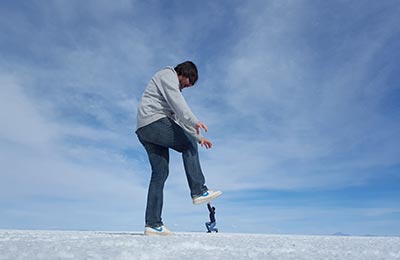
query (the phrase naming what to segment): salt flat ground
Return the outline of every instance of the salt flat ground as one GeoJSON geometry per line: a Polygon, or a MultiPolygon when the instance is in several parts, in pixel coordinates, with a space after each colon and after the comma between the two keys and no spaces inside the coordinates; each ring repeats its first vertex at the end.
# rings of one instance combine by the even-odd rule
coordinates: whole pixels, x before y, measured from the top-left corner
{"type": "Polygon", "coordinates": [[[386,259],[400,259],[400,237],[352,237],[318,236],[274,235],[258,234],[224,233],[215,234],[199,233],[177,233],[172,237],[147,237],[138,232],[105,232],[83,231],[54,231],[0,230],[0,259],[42,259],[160,259],[230,259],[294,259],[298,260],[305,259],[352,259],[364,259],[369,260],[386,259]]]}

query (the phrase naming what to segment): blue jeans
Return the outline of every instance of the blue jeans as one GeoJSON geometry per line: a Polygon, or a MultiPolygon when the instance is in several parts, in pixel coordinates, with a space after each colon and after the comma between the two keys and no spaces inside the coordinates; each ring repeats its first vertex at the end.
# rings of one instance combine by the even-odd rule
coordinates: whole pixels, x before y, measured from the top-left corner
{"type": "Polygon", "coordinates": [[[205,224],[208,231],[210,232],[214,231],[218,232],[218,229],[216,227],[216,222],[206,222],[205,224]]]}
{"type": "Polygon", "coordinates": [[[198,145],[196,139],[188,134],[170,118],[165,117],[154,122],[146,126],[139,128],[136,132],[139,140],[142,144],[147,152],[151,167],[152,173],[148,190],[145,220],[146,226],[151,227],[157,227],[163,225],[161,217],[163,204],[163,195],[164,185],[169,173],[169,148],[182,153],[185,172],[192,197],[201,195],[208,190],[205,184],[205,179],[200,165],[198,153],[198,145]]]}

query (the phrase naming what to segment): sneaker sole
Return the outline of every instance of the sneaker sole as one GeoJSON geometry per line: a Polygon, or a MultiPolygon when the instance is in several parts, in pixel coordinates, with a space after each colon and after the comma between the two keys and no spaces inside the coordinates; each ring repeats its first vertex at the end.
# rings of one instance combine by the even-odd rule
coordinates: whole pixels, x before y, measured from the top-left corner
{"type": "Polygon", "coordinates": [[[161,233],[146,232],[143,234],[146,236],[174,236],[174,233],[169,233],[161,232],[163,233],[159,232],[161,233]]]}
{"type": "Polygon", "coordinates": [[[174,234],[173,232],[168,230],[169,231],[165,231],[161,232],[155,231],[151,229],[147,229],[147,227],[144,232],[144,235],[149,236],[173,236],[174,234]]]}
{"type": "Polygon", "coordinates": [[[175,234],[171,232],[172,233],[166,232],[158,232],[146,231],[145,230],[144,235],[149,236],[172,236],[175,234]]]}
{"type": "Polygon", "coordinates": [[[221,191],[217,191],[219,192],[215,192],[211,195],[206,197],[200,197],[195,199],[197,200],[193,200],[193,204],[197,205],[200,204],[207,202],[209,202],[213,200],[223,194],[222,193],[221,191]]]}

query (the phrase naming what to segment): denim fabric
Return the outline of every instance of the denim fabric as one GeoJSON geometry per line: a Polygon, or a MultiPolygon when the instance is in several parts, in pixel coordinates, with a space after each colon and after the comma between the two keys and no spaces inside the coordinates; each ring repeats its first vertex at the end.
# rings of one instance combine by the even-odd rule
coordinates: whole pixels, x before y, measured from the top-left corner
{"type": "Polygon", "coordinates": [[[205,224],[207,229],[209,232],[215,231],[219,230],[216,228],[216,222],[206,222],[205,224]]]}
{"type": "Polygon", "coordinates": [[[138,129],[136,132],[139,140],[146,149],[151,166],[152,173],[148,190],[146,212],[145,218],[146,226],[153,227],[157,227],[163,225],[161,217],[163,204],[163,191],[165,182],[169,174],[169,148],[182,153],[183,162],[188,183],[191,192],[191,196],[194,197],[201,195],[208,190],[205,184],[205,179],[201,169],[198,153],[198,145],[196,140],[186,132],[170,118],[162,118],[148,125],[138,129]]]}

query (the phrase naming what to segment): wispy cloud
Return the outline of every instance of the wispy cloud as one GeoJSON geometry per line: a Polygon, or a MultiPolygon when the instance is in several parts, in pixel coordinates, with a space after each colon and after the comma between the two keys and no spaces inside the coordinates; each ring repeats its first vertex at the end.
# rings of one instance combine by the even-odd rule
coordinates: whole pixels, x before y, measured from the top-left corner
{"type": "Polygon", "coordinates": [[[229,108],[230,114],[223,115],[228,121],[221,150],[211,159],[224,158],[238,164],[226,162],[214,171],[222,172],[228,164],[230,177],[238,175],[231,187],[235,189],[250,183],[255,187],[299,188],[356,185],[368,180],[371,175],[365,171],[370,167],[393,165],[399,163],[395,156],[398,145],[399,122],[384,112],[384,102],[397,86],[389,85],[385,80],[396,72],[385,68],[385,63],[394,61],[384,50],[393,43],[393,37],[399,32],[393,29],[397,9],[387,12],[391,5],[380,7],[383,13],[373,14],[374,8],[364,10],[352,18],[353,10],[337,14],[323,6],[311,6],[296,2],[271,2],[266,4],[250,6],[238,12],[238,18],[246,29],[232,48],[230,58],[225,61],[228,81],[218,93],[229,108]],[[323,17],[318,13],[322,7],[327,17],[323,17]],[[383,70],[384,75],[376,76],[376,71],[383,70]],[[368,19],[374,19],[376,23],[367,23],[368,19]],[[337,20],[333,25],[331,19],[337,20]],[[375,37],[368,41],[370,35],[375,37]]]}

